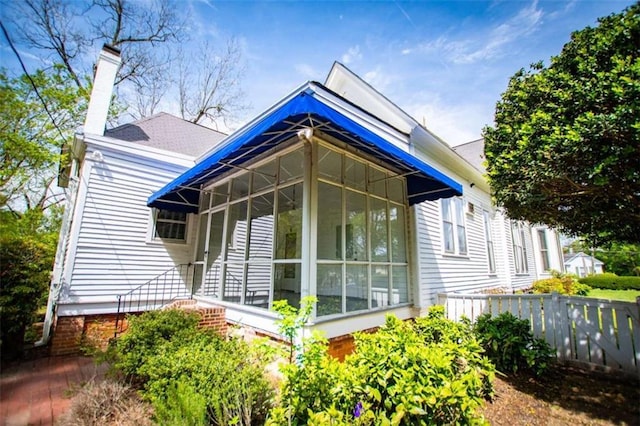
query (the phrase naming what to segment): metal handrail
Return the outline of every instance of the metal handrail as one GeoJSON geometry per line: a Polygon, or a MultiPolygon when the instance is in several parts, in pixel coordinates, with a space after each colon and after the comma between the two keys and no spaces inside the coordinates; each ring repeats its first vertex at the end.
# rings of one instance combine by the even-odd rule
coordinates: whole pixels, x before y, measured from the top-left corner
{"type": "Polygon", "coordinates": [[[117,295],[118,302],[118,306],[115,324],[114,338],[123,330],[119,330],[122,315],[126,313],[146,311],[158,309],[179,298],[187,298],[191,299],[193,295],[193,286],[188,284],[191,281],[190,270],[193,265],[192,263],[177,265],[157,276],[145,283],[125,293],[117,295]]]}

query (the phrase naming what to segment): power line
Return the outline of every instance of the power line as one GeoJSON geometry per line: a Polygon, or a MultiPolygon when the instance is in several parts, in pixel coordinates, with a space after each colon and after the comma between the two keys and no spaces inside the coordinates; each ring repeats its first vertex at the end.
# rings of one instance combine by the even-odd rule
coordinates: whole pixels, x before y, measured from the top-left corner
{"type": "Polygon", "coordinates": [[[28,72],[24,63],[19,53],[15,47],[9,36],[7,30],[0,19],[0,26],[7,41],[12,50],[16,56],[20,64],[25,75],[28,79],[36,94],[38,98],[41,102],[54,127],[55,127],[64,142],[65,137],[60,129],[57,124],[53,116],[49,110],[36,85],[32,78],[28,72]]]}

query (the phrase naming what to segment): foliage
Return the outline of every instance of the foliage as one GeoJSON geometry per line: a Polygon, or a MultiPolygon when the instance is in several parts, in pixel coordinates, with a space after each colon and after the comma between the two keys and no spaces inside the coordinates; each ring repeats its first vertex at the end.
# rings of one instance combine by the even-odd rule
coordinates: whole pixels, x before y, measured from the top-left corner
{"type": "Polygon", "coordinates": [[[0,156],[2,163],[0,170],[0,208],[9,208],[15,211],[34,209],[44,210],[51,202],[48,189],[56,175],[55,168],[60,160],[61,147],[72,138],[74,132],[82,122],[82,117],[86,108],[87,93],[69,83],[68,76],[61,67],[55,66],[47,72],[38,69],[31,77],[55,122],[55,127],[27,77],[10,78],[4,69],[0,69],[0,156]]]}
{"type": "Polygon", "coordinates": [[[484,129],[487,172],[497,203],[505,208],[509,218],[537,223],[546,223],[572,235],[587,235],[596,240],[595,246],[607,241],[627,242],[636,244],[640,242],[640,101],[640,3],[635,3],[621,13],[599,19],[599,25],[575,32],[560,54],[552,58],[549,66],[538,63],[519,71],[511,78],[506,91],[496,106],[495,125],[484,129]]]}
{"type": "Polygon", "coordinates": [[[519,319],[508,311],[492,318],[490,314],[485,314],[478,317],[474,326],[474,330],[487,355],[495,364],[498,370],[504,372],[516,372],[520,370],[531,370],[537,375],[541,375],[547,368],[552,355],[550,347],[544,340],[535,338],[530,329],[529,321],[519,319]]]}
{"type": "Polygon", "coordinates": [[[254,357],[247,344],[243,341],[233,340],[226,341],[216,334],[202,331],[193,334],[174,339],[159,347],[156,353],[148,359],[141,369],[142,376],[148,378],[144,388],[144,396],[153,402],[154,406],[167,406],[172,385],[178,383],[192,387],[194,392],[205,399],[209,423],[220,425],[249,425],[263,422],[270,407],[273,394],[273,390],[264,375],[264,365],[261,359],[254,357]]]}
{"type": "Polygon", "coordinates": [[[149,379],[144,374],[142,367],[154,356],[158,353],[160,347],[167,342],[172,340],[181,341],[197,332],[197,325],[200,319],[198,313],[174,309],[156,311],[148,311],[138,316],[132,315],[128,316],[129,327],[126,333],[117,339],[109,349],[113,367],[124,374],[129,378],[135,378],[143,380],[149,379]]]}
{"type": "MultiPolygon", "coordinates": [[[[626,244],[615,242],[603,245],[594,249],[594,257],[603,262],[607,271],[622,276],[640,275],[640,244],[626,244]]],[[[581,252],[592,254],[592,249],[585,241],[577,239],[571,242],[568,247],[576,253],[581,252]]]]}
{"type": "Polygon", "coordinates": [[[280,316],[277,323],[279,333],[286,338],[290,346],[289,358],[289,362],[293,362],[294,353],[300,353],[303,349],[301,342],[295,341],[300,337],[299,333],[307,323],[313,311],[314,305],[317,301],[316,296],[306,296],[301,299],[299,310],[292,306],[285,300],[280,300],[274,301],[272,309],[280,316]]]}
{"type": "Polygon", "coordinates": [[[129,329],[109,348],[113,364],[118,371],[141,384],[143,397],[151,402],[155,409],[158,421],[163,424],[201,424],[203,412],[206,418],[203,424],[230,425],[249,425],[263,422],[271,405],[273,390],[264,375],[264,367],[267,359],[262,352],[249,347],[245,342],[238,340],[226,340],[212,331],[197,328],[199,317],[198,313],[179,310],[148,311],[140,316],[129,317],[129,329]]]}
{"type": "Polygon", "coordinates": [[[102,424],[115,424],[125,426],[148,426],[152,425],[150,418],[151,410],[149,406],[138,399],[133,389],[122,383],[110,380],[100,381],[91,380],[82,387],[72,399],[69,409],[64,414],[56,423],[62,426],[90,426],[102,424]]]}
{"type": "Polygon", "coordinates": [[[155,418],[159,424],[166,425],[183,426],[203,426],[207,424],[207,406],[206,399],[201,395],[197,393],[193,387],[185,379],[180,379],[169,384],[166,390],[166,396],[162,399],[158,399],[154,405],[155,411],[155,418]]]}
{"type": "Polygon", "coordinates": [[[41,212],[32,210],[20,215],[0,210],[0,350],[3,360],[8,360],[19,356],[22,350],[25,328],[33,322],[36,311],[46,303],[57,239],[58,219],[53,216],[46,216],[41,212]]]}
{"type": "Polygon", "coordinates": [[[632,276],[617,276],[613,274],[599,274],[579,279],[580,283],[585,284],[593,288],[620,290],[640,290],[640,277],[632,276]]]}
{"type": "Polygon", "coordinates": [[[580,283],[574,275],[562,273],[556,271],[552,271],[552,278],[538,280],[533,282],[533,292],[537,294],[545,294],[555,292],[561,294],[586,296],[591,288],[584,284],[580,283]]]}
{"type": "Polygon", "coordinates": [[[370,425],[471,424],[482,423],[476,412],[485,397],[490,396],[493,367],[482,355],[482,350],[472,333],[469,323],[455,323],[445,319],[442,310],[436,310],[415,322],[405,322],[388,315],[385,325],[375,333],[360,333],[356,335],[356,351],[341,363],[327,354],[327,341],[317,336],[307,340],[299,363],[286,366],[284,370],[285,380],[282,391],[282,402],[289,405],[275,408],[270,414],[269,425],[302,424],[370,425]]]}

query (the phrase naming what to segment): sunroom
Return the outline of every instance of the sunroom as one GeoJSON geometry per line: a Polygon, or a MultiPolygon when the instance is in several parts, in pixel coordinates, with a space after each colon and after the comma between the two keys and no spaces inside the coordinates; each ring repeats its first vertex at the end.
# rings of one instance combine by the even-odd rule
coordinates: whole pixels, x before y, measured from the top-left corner
{"type": "Polygon", "coordinates": [[[412,253],[416,239],[412,234],[410,206],[416,203],[461,194],[461,185],[411,154],[407,142],[409,137],[317,83],[308,83],[240,130],[230,136],[196,165],[150,197],[147,205],[160,209],[196,214],[198,223],[194,260],[193,293],[196,298],[225,305],[229,319],[269,330],[270,309],[275,301],[284,299],[296,307],[303,296],[312,295],[317,298],[314,314],[314,323],[330,323],[353,317],[377,317],[371,324],[366,321],[342,329],[345,333],[361,329],[380,320],[387,311],[409,310],[415,283],[412,277],[412,253]]]}

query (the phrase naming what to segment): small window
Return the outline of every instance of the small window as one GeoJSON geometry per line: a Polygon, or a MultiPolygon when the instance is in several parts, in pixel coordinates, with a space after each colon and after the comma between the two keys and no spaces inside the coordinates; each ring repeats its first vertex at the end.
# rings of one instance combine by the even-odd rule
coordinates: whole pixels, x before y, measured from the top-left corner
{"type": "Polygon", "coordinates": [[[457,197],[441,200],[442,214],[442,221],[443,241],[444,251],[447,253],[463,255],[467,254],[466,228],[463,211],[464,207],[464,203],[462,199],[457,197]]]}
{"type": "Polygon", "coordinates": [[[512,241],[515,269],[516,274],[523,274],[528,273],[528,266],[525,233],[525,229],[522,223],[516,222],[512,222],[512,241]]]}
{"type": "Polygon", "coordinates": [[[489,274],[494,274],[496,271],[495,254],[494,250],[493,237],[491,226],[491,220],[489,211],[483,210],[483,216],[485,232],[485,237],[487,254],[489,274]]]}
{"type": "Polygon", "coordinates": [[[159,209],[155,210],[155,225],[153,235],[154,239],[169,240],[177,242],[186,242],[187,213],[183,212],[177,212],[159,209]]]}
{"type": "Polygon", "coordinates": [[[544,229],[538,229],[538,235],[540,247],[540,254],[542,262],[542,266],[544,271],[550,271],[550,265],[549,250],[547,242],[546,233],[544,229]]]}

